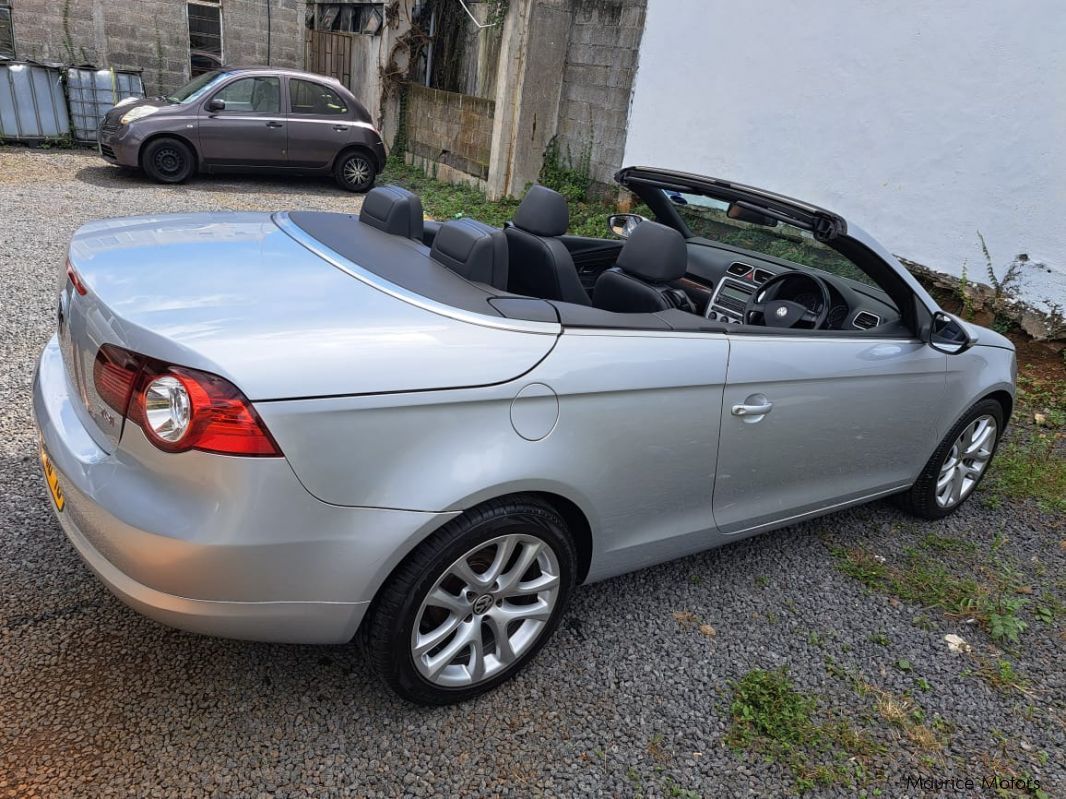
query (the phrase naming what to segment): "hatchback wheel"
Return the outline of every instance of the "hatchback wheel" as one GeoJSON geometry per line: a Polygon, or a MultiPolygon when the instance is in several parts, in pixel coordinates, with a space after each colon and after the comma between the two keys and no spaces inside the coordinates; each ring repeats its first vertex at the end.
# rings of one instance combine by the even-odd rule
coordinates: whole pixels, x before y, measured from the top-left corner
{"type": "Polygon", "coordinates": [[[334,176],[340,186],[348,191],[357,192],[366,192],[374,185],[377,173],[376,167],[371,157],[362,151],[353,151],[344,154],[337,160],[334,170],[334,176]]]}
{"type": "Polygon", "coordinates": [[[382,679],[403,698],[417,703],[440,705],[463,701],[486,691],[507,680],[535,655],[554,631],[567,604],[575,582],[576,556],[563,519],[549,506],[530,496],[491,502],[450,522],[427,540],[397,570],[381,590],[365,623],[363,635],[373,667],[382,679]]]}
{"type": "Polygon", "coordinates": [[[177,139],[164,137],[151,141],[144,149],[141,159],[143,169],[151,177],[157,181],[165,183],[182,183],[194,173],[196,163],[194,154],[187,144],[177,139]]]}
{"type": "Polygon", "coordinates": [[[972,493],[985,474],[995,452],[1004,424],[1004,413],[1001,404],[994,400],[982,400],[969,409],[944,438],[912,488],[898,497],[899,504],[914,514],[927,519],[943,518],[955,511],[972,493]]]}

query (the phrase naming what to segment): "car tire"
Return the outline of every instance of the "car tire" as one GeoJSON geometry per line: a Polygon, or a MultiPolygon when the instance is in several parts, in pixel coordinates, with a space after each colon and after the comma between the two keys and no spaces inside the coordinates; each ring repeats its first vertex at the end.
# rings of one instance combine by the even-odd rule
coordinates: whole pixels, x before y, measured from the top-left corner
{"type": "Polygon", "coordinates": [[[196,158],[194,152],[188,145],[176,138],[164,137],[152,140],[144,147],[141,157],[142,168],[150,177],[161,183],[174,184],[181,183],[189,179],[196,169],[196,158]]]}
{"type": "Polygon", "coordinates": [[[972,406],[951,429],[940,443],[911,489],[893,498],[899,506],[916,516],[932,520],[941,519],[955,512],[972,494],[987,472],[1003,432],[1005,417],[1003,406],[995,399],[984,399],[972,406]],[[984,441],[979,448],[973,436],[984,436],[984,441]],[[988,432],[989,425],[995,426],[988,432]]]}
{"type": "Polygon", "coordinates": [[[362,626],[363,643],[374,672],[400,697],[422,705],[446,705],[464,701],[490,690],[512,677],[533,658],[552,635],[569,601],[576,581],[577,555],[563,518],[549,505],[533,496],[519,495],[508,499],[491,501],[450,521],[416,548],[392,574],[377,595],[362,626]],[[472,583],[470,578],[494,580],[490,584],[472,583]]]}
{"type": "Polygon", "coordinates": [[[349,150],[338,157],[334,166],[334,176],[338,184],[346,190],[359,193],[365,192],[373,187],[377,174],[377,166],[372,156],[364,150],[349,150]]]}

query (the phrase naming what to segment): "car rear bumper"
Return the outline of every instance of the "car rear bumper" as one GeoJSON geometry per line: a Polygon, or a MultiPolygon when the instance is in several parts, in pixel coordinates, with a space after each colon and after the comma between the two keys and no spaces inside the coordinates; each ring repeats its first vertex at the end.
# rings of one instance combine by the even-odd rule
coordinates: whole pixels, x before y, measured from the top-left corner
{"type": "Polygon", "coordinates": [[[33,407],[42,447],[56,473],[64,501],[56,515],[73,546],[106,586],[131,608],[162,623],[202,634],[265,641],[304,643],[336,643],[351,640],[380,583],[414,544],[456,513],[432,513],[329,505],[309,495],[282,458],[237,458],[194,452],[171,456],[154,449],[136,426],[124,429],[121,446],[109,454],[96,445],[76,413],[57,341],[54,336],[43,351],[34,382],[33,407]]]}

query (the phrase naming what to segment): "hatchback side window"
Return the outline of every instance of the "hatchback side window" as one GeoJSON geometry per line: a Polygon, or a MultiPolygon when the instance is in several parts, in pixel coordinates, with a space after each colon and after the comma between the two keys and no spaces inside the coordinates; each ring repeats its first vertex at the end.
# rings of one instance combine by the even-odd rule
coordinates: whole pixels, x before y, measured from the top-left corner
{"type": "Polygon", "coordinates": [[[320,115],[339,115],[348,113],[348,107],[341,97],[335,92],[327,87],[311,81],[290,78],[289,82],[291,111],[295,114],[320,115]]]}
{"type": "Polygon", "coordinates": [[[280,80],[275,77],[251,77],[237,80],[229,84],[213,96],[212,100],[222,100],[225,104],[225,112],[271,114],[280,114],[280,80]]]}

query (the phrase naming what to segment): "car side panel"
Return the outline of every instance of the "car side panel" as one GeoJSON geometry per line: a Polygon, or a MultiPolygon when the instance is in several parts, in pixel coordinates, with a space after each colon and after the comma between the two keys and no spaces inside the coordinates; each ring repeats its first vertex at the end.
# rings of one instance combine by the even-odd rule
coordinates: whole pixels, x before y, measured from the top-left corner
{"type": "Polygon", "coordinates": [[[499,385],[460,390],[257,403],[258,410],[308,491],[328,503],[442,512],[465,509],[496,496],[519,491],[542,491],[560,494],[578,505],[589,519],[594,540],[590,579],[602,578],[707,548],[717,540],[711,508],[722,397],[729,343],[723,335],[612,333],[566,332],[544,362],[518,380],[499,385]]]}
{"type": "Polygon", "coordinates": [[[755,532],[839,504],[897,490],[912,483],[942,436],[939,414],[946,393],[945,355],[916,340],[750,335],[733,336],[728,382],[724,401],[719,473],[715,491],[715,516],[723,531],[733,533],[755,532]],[[762,417],[731,415],[733,406],[759,404],[762,396],[772,404],[772,410],[762,417]]]}

